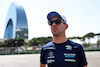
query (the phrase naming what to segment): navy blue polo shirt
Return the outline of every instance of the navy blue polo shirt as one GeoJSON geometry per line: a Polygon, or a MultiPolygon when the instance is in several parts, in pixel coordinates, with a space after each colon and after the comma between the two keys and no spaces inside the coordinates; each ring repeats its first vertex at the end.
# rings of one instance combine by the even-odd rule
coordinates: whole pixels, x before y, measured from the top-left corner
{"type": "Polygon", "coordinates": [[[48,67],[82,67],[88,64],[87,63],[87,62],[83,48],[80,44],[75,43],[69,40],[67,40],[67,42],[59,44],[57,44],[52,41],[43,46],[41,50],[40,62],[43,64],[47,64],[48,67]]]}

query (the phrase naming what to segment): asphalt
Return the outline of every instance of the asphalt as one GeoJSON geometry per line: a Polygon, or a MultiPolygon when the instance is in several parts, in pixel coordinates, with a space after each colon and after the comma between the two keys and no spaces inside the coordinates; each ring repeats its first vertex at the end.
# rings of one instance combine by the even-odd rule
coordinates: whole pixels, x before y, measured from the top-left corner
{"type": "MultiPolygon", "coordinates": [[[[0,67],[40,67],[40,54],[23,54],[21,55],[0,55],[0,67]]],[[[95,51],[93,52],[86,52],[86,55],[88,63],[88,67],[100,67],[100,51],[95,51]]]]}
{"type": "Polygon", "coordinates": [[[100,67],[100,51],[94,52],[96,51],[92,52],[86,52],[86,55],[88,63],[88,67],[100,67]]]}

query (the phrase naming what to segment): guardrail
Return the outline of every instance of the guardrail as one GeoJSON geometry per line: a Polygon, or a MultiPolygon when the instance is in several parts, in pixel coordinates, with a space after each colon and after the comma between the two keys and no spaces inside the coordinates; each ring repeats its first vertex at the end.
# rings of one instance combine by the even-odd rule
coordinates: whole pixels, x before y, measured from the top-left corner
{"type": "Polygon", "coordinates": [[[30,47],[10,47],[2,48],[4,47],[0,48],[0,55],[5,55],[18,54],[33,54],[40,53],[41,47],[37,46],[34,46],[30,47]]]}
{"type": "Polygon", "coordinates": [[[84,48],[84,51],[100,51],[100,47],[87,47],[89,48],[84,48]]]}

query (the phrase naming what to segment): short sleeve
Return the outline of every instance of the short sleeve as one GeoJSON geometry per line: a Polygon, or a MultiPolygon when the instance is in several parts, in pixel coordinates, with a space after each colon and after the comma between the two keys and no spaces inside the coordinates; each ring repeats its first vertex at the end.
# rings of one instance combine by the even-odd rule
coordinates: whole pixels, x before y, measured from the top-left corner
{"type": "Polygon", "coordinates": [[[45,52],[42,48],[41,50],[40,57],[40,61],[42,64],[46,64],[45,57],[45,52]]]}
{"type": "Polygon", "coordinates": [[[79,48],[79,57],[78,61],[79,63],[79,67],[82,67],[88,64],[87,61],[83,47],[80,45],[79,48]]]}

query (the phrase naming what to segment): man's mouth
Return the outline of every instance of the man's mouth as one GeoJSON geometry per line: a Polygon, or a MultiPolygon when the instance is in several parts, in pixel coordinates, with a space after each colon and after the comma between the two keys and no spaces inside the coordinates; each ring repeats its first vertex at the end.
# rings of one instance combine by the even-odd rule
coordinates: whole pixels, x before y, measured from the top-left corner
{"type": "Polygon", "coordinates": [[[54,31],[55,31],[59,30],[56,28],[51,29],[54,31]]]}

